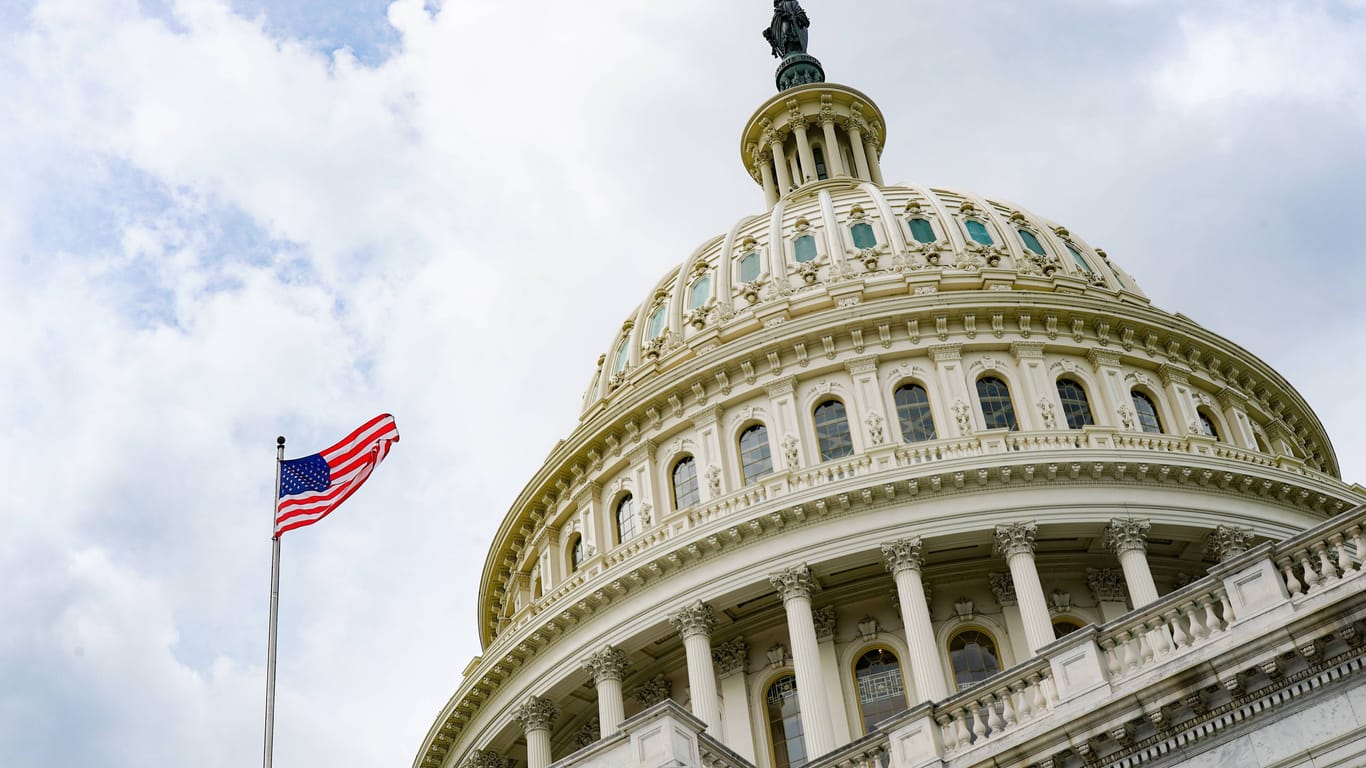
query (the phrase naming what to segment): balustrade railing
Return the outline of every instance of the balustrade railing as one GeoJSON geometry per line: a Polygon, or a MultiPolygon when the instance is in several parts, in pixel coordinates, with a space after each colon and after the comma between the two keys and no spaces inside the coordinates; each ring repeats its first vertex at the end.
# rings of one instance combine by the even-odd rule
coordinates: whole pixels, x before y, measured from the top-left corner
{"type": "Polygon", "coordinates": [[[1348,519],[1337,525],[1321,526],[1275,545],[1273,559],[1283,578],[1287,590],[1293,600],[1322,590],[1345,578],[1362,573],[1366,568],[1366,536],[1362,535],[1366,519],[1348,519]]]}
{"type": "Polygon", "coordinates": [[[1209,576],[1105,626],[1096,641],[1103,653],[1111,679],[1118,679],[1143,671],[1154,664],[1165,662],[1171,656],[1188,652],[1220,636],[1235,619],[1234,612],[1222,581],[1209,576]]]}
{"type": "Polygon", "coordinates": [[[1036,658],[972,686],[934,707],[934,719],[939,726],[946,757],[995,739],[1025,724],[1048,716],[1057,702],[1057,695],[1051,681],[1051,672],[1046,659],[1036,658]]]}

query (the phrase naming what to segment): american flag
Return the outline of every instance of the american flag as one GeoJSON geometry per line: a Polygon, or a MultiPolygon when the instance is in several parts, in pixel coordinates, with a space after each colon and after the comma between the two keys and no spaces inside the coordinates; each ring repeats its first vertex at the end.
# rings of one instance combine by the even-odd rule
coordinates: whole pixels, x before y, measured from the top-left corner
{"type": "Polygon", "coordinates": [[[334,445],[316,454],[297,459],[281,461],[275,532],[276,537],[287,531],[310,525],[325,517],[362,486],[377,465],[385,458],[392,444],[400,440],[393,416],[382,414],[367,422],[334,445]]]}

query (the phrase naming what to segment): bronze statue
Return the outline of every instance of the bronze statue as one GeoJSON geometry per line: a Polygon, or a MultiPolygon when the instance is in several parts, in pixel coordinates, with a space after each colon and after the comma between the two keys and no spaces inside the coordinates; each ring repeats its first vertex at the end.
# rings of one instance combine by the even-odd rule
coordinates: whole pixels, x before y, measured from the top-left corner
{"type": "Polygon", "coordinates": [[[774,12],[770,27],[763,32],[764,38],[770,43],[773,55],[781,59],[795,53],[807,53],[809,19],[797,0],[774,0],[774,12]]]}

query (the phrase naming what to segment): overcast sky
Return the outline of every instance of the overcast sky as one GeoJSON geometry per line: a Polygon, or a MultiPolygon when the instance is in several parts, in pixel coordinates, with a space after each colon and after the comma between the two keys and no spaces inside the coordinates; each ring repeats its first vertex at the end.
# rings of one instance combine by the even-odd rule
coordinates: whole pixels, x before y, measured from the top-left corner
{"type": "MultiPolygon", "coordinates": [[[[474,601],[486,545],[509,504],[556,441],[573,429],[582,390],[619,324],[665,271],[764,201],[739,163],[739,129],[772,90],[773,62],[759,33],[772,9],[764,0],[445,0],[4,0],[0,5],[0,412],[0,463],[7,478],[0,514],[0,766],[248,767],[260,758],[274,436],[288,435],[291,457],[317,451],[381,410],[395,413],[403,438],[367,486],[331,519],[284,539],[276,766],[407,766],[477,648],[474,601]]],[[[886,177],[1002,197],[1067,225],[1131,272],[1160,307],[1184,313],[1259,355],[1296,384],[1327,426],[1348,480],[1365,481],[1366,273],[1361,209],[1366,190],[1366,3],[1360,0],[1273,2],[807,0],[813,48],[831,79],[867,92],[887,114],[886,177]]]]}

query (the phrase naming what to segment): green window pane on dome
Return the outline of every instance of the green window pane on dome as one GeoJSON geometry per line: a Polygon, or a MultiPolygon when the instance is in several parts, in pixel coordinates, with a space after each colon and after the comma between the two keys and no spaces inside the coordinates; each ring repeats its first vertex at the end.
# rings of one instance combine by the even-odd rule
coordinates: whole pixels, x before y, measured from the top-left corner
{"type": "Polygon", "coordinates": [[[813,236],[809,235],[805,235],[797,238],[794,244],[794,254],[795,260],[799,263],[809,262],[814,260],[817,256],[816,242],[813,236]]]}
{"type": "Polygon", "coordinates": [[[970,237],[979,244],[988,246],[993,245],[994,241],[986,227],[983,223],[974,219],[969,219],[965,221],[965,226],[970,237]]]}
{"type": "Polygon", "coordinates": [[[933,243],[937,239],[933,228],[931,224],[928,220],[921,218],[913,218],[908,221],[909,228],[913,238],[918,242],[924,244],[933,243]]]}
{"type": "Polygon", "coordinates": [[[652,340],[660,336],[665,328],[665,324],[667,305],[661,304],[652,314],[649,320],[647,330],[648,336],[647,340],[652,340]]]}
{"type": "Polygon", "coordinates": [[[1025,246],[1031,251],[1039,255],[1046,255],[1046,251],[1036,236],[1028,230],[1021,229],[1017,231],[1025,246]]]}
{"type": "Polygon", "coordinates": [[[710,275],[705,275],[697,280],[692,286],[690,290],[689,301],[689,309],[696,309],[702,306],[710,297],[710,275]]]}
{"type": "Polygon", "coordinates": [[[1081,254],[1072,244],[1068,243],[1067,248],[1077,266],[1085,273],[1089,274],[1093,271],[1090,266],[1081,254]]]}
{"type": "Polygon", "coordinates": [[[851,232],[855,248],[862,249],[873,248],[877,246],[876,238],[871,225],[862,222],[856,224],[851,228],[851,232]]]}
{"type": "Polygon", "coordinates": [[[624,370],[629,359],[627,340],[623,340],[618,347],[613,366],[613,373],[619,373],[624,370]]]}
{"type": "Polygon", "coordinates": [[[750,252],[743,257],[740,262],[740,283],[746,283],[751,282],[757,279],[760,274],[760,255],[756,252],[750,252]]]}

